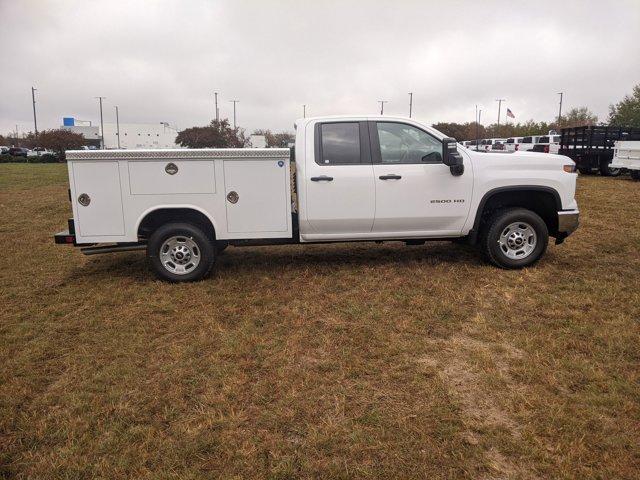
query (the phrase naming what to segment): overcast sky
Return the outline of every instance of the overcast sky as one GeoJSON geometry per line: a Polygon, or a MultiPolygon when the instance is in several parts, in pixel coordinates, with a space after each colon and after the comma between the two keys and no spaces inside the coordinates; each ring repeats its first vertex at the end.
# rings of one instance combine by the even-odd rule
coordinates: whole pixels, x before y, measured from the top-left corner
{"type": "Polygon", "coordinates": [[[604,120],[610,103],[616,102],[640,82],[640,0],[578,1],[374,1],[228,1],[56,1],[0,0],[2,58],[0,132],[32,130],[31,86],[36,86],[39,129],[59,127],[63,115],[99,122],[97,95],[105,96],[105,122],[115,122],[114,105],[119,105],[121,123],[157,123],[165,120],[181,128],[208,123],[214,117],[213,92],[219,91],[221,116],[232,118],[232,99],[238,99],[238,124],[247,129],[291,130],[294,119],[302,116],[302,104],[307,104],[307,116],[353,113],[379,113],[378,99],[386,99],[385,114],[408,115],[408,92],[414,92],[414,116],[426,122],[473,121],[475,103],[483,108],[483,124],[497,121],[497,98],[504,98],[518,120],[552,120],[558,109],[558,92],[565,92],[564,109],[586,105],[604,120]]]}

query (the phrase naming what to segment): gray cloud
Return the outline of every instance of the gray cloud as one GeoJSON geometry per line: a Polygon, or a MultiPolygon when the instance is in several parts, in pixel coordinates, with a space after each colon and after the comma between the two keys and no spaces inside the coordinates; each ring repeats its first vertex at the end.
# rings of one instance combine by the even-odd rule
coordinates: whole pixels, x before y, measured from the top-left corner
{"type": "Polygon", "coordinates": [[[377,113],[379,99],[389,100],[384,113],[406,115],[409,91],[414,92],[414,116],[428,122],[473,120],[475,103],[481,105],[486,123],[496,121],[498,96],[504,98],[518,119],[551,120],[557,113],[557,91],[565,91],[566,108],[587,105],[604,120],[610,103],[615,102],[640,82],[640,4],[637,0],[540,2],[410,1],[381,2],[153,1],[0,1],[0,38],[4,47],[0,115],[0,132],[32,129],[30,86],[38,88],[39,128],[58,127],[63,116],[98,121],[96,95],[105,95],[105,121],[113,121],[113,105],[119,105],[122,122],[170,122],[183,127],[205,124],[213,117],[213,90],[219,90],[222,116],[232,117],[231,99],[238,99],[238,123],[245,128],[291,129],[294,119],[302,115],[302,104],[307,104],[308,114],[377,113]]]}

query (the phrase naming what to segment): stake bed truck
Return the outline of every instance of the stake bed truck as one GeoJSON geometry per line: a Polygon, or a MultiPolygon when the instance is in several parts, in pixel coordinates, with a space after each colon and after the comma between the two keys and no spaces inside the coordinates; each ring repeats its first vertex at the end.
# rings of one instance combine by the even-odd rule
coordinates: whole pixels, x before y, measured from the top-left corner
{"type": "Polygon", "coordinates": [[[69,221],[69,230],[55,235],[55,242],[78,246],[86,254],[145,249],[151,265],[160,278],[171,281],[190,281],[205,277],[211,269],[217,256],[228,246],[361,241],[402,241],[411,246],[429,240],[464,240],[478,247],[489,261],[502,268],[519,268],[532,264],[544,254],[550,235],[560,243],[578,227],[578,207],[574,197],[576,182],[575,164],[566,156],[521,152],[510,154],[471,151],[434,129],[407,118],[354,116],[298,119],[294,149],[204,149],[67,151],[72,217],[69,221]]]}

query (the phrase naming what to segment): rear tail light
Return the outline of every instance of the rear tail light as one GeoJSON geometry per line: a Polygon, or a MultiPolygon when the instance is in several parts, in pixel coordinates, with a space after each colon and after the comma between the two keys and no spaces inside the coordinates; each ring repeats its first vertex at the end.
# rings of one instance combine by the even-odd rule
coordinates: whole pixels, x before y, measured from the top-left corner
{"type": "Polygon", "coordinates": [[[574,173],[576,170],[576,165],[574,164],[570,164],[566,165],[563,165],[563,170],[568,173],[574,173]]]}
{"type": "Polygon", "coordinates": [[[545,146],[544,147],[544,153],[549,153],[549,146],[547,145],[545,146]]]}
{"type": "Polygon", "coordinates": [[[515,150],[518,151],[519,149],[519,144],[516,144],[515,146],[515,150]]]}

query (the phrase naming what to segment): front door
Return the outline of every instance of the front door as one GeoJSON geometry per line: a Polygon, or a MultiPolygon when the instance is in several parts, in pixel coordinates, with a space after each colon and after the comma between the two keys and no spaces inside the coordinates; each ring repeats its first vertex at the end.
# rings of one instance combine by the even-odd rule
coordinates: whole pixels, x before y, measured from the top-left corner
{"type": "Polygon", "coordinates": [[[329,122],[316,124],[314,134],[315,148],[314,155],[307,157],[305,168],[306,202],[307,221],[315,234],[340,236],[371,232],[375,210],[375,188],[367,122],[346,121],[342,122],[329,122]]]}
{"type": "Polygon", "coordinates": [[[432,237],[460,235],[469,211],[472,189],[472,172],[468,161],[465,161],[465,174],[453,177],[448,166],[442,162],[443,148],[442,141],[415,126],[399,122],[371,122],[369,125],[376,192],[376,205],[373,232],[388,235],[397,233],[398,237],[407,236],[419,236],[432,237]]]}

